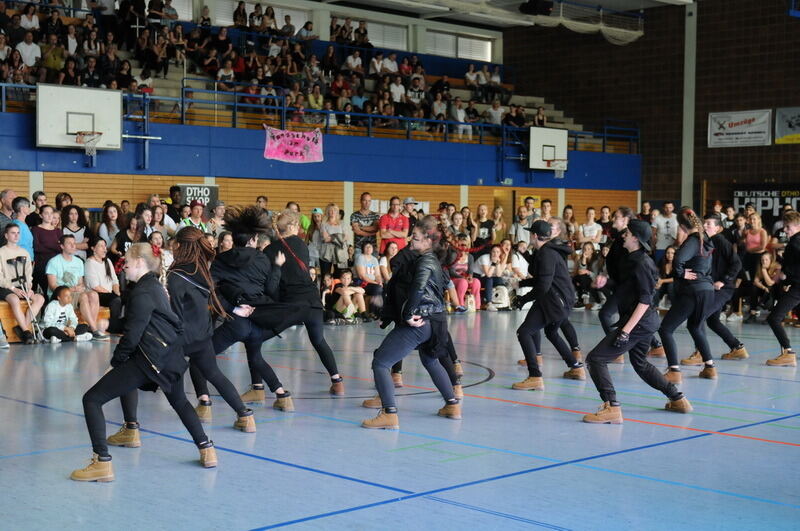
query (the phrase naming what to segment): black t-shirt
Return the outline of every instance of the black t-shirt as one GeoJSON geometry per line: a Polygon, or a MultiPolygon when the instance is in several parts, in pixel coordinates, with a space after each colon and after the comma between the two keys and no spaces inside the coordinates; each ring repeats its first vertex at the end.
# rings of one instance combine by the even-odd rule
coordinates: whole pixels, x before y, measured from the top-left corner
{"type": "Polygon", "coordinates": [[[85,69],[82,75],[84,84],[89,87],[97,88],[102,84],[100,72],[95,68],[92,72],[88,72],[90,71],[85,69]]]}
{"type": "Polygon", "coordinates": [[[418,219],[416,216],[410,215],[412,216],[408,216],[409,221],[408,236],[412,236],[413,230],[418,219]]]}
{"type": "Polygon", "coordinates": [[[492,228],[493,230],[495,222],[491,219],[478,223],[478,229],[477,236],[473,244],[474,247],[478,247],[492,243],[493,239],[492,228]]]}
{"type": "Polygon", "coordinates": [[[36,212],[32,212],[24,219],[27,226],[31,228],[39,225],[42,223],[42,219],[40,215],[36,212]]]}
{"type": "Polygon", "coordinates": [[[228,52],[231,42],[228,38],[222,39],[221,40],[218,36],[214,36],[210,44],[217,50],[219,55],[221,56],[228,52]]]}

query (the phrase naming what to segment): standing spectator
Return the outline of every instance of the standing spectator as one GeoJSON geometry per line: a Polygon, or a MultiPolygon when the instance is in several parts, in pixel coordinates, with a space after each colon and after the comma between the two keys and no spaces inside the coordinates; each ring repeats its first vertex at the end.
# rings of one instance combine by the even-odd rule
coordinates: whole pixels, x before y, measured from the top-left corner
{"type": "Polygon", "coordinates": [[[18,226],[20,232],[18,245],[28,253],[31,264],[34,254],[32,233],[29,227],[25,221],[30,214],[30,202],[27,198],[19,196],[12,201],[13,217],[12,224],[18,226]]]}
{"type": "Polygon", "coordinates": [[[25,219],[25,223],[31,228],[37,226],[43,222],[38,210],[47,203],[47,195],[42,191],[37,191],[32,194],[33,203],[31,208],[32,210],[30,214],[25,219]]]}
{"type": "Polygon", "coordinates": [[[368,35],[367,22],[362,20],[363,21],[359,21],[359,27],[354,31],[355,39],[355,46],[362,48],[366,48],[370,49],[374,47],[369,40],[368,35]]]}
{"type": "Polygon", "coordinates": [[[207,229],[217,237],[225,230],[224,213],[225,215],[225,202],[217,200],[211,207],[211,214],[212,214],[207,223],[207,229]]]}
{"type": "Polygon", "coordinates": [[[182,194],[180,186],[172,185],[169,190],[170,202],[167,207],[167,215],[177,224],[181,218],[179,209],[182,203],[182,194]]]}
{"type": "Polygon", "coordinates": [[[313,268],[319,265],[319,255],[322,243],[322,239],[321,226],[324,213],[321,208],[316,207],[311,210],[311,218],[309,227],[306,230],[306,236],[305,240],[309,249],[309,265],[313,268]]]}
{"type": "Polygon", "coordinates": [[[200,200],[193,200],[189,205],[191,212],[190,216],[184,219],[177,225],[179,226],[178,230],[187,226],[192,226],[200,230],[204,233],[208,233],[208,227],[203,221],[203,214],[205,206],[200,200]]]}
{"type": "Polygon", "coordinates": [[[17,195],[15,191],[10,189],[5,189],[0,192],[0,246],[5,245],[5,240],[4,233],[5,227],[13,222],[13,202],[17,195]]]}
{"type": "Polygon", "coordinates": [[[380,217],[379,226],[381,238],[380,251],[382,255],[388,243],[395,242],[400,250],[406,247],[408,233],[409,221],[406,217],[401,215],[401,202],[399,196],[393,196],[390,200],[389,212],[380,217]]]}
{"type": "MultiPolygon", "coordinates": [[[[507,224],[504,219],[503,216],[504,211],[502,206],[499,205],[494,208],[492,216],[494,223],[495,239],[500,240],[507,239],[506,236],[507,224]]],[[[509,247],[513,242],[509,239],[509,247]]]]}
{"type": "Polygon", "coordinates": [[[677,216],[674,212],[675,207],[673,201],[666,201],[663,206],[663,212],[655,217],[652,225],[655,230],[656,242],[656,246],[654,256],[654,261],[659,264],[663,257],[667,247],[673,246],[676,240],[678,227],[677,216]]]}
{"type": "Polygon", "coordinates": [[[331,274],[346,266],[348,260],[347,249],[347,243],[343,228],[340,222],[339,208],[336,204],[330,203],[326,208],[324,219],[321,224],[321,229],[322,243],[319,250],[321,275],[331,274]]]}
{"type": "Polygon", "coordinates": [[[414,228],[418,220],[416,214],[416,207],[418,204],[413,197],[408,197],[403,200],[403,206],[402,215],[406,217],[409,221],[409,225],[407,235],[409,241],[414,228]]]}
{"type": "Polygon", "coordinates": [[[582,245],[585,243],[592,243],[597,252],[600,248],[600,244],[603,233],[603,228],[595,220],[595,209],[592,207],[588,207],[586,211],[586,222],[578,226],[577,233],[577,242],[582,245]]]}
{"type": "Polygon", "coordinates": [[[31,229],[34,240],[34,259],[35,263],[33,275],[35,285],[41,289],[42,293],[46,293],[48,288],[46,273],[46,267],[49,260],[61,252],[59,240],[62,235],[61,231],[55,227],[54,220],[56,216],[52,207],[48,205],[44,205],[39,209],[39,213],[42,220],[41,224],[31,229]]]}
{"type": "Polygon", "coordinates": [[[637,217],[643,221],[651,222],[652,218],[652,212],[651,205],[649,201],[643,201],[641,205],[641,210],[637,217]]]}
{"type": "Polygon", "coordinates": [[[478,219],[475,222],[472,232],[472,238],[473,246],[477,249],[473,256],[476,258],[488,252],[496,238],[496,229],[494,220],[488,217],[488,206],[485,204],[479,204],[477,208],[478,219]]]}
{"type": "Polygon", "coordinates": [[[356,256],[360,253],[365,243],[371,243],[375,250],[377,243],[376,236],[379,230],[378,223],[380,215],[370,209],[372,198],[370,192],[363,192],[360,197],[360,210],[353,212],[350,216],[350,222],[354,236],[354,244],[356,256]]]}
{"type": "Polygon", "coordinates": [[[318,35],[314,33],[313,28],[313,21],[307,21],[301,29],[296,33],[296,38],[302,41],[304,51],[307,56],[310,52],[313,41],[319,39],[318,35]]]}
{"type": "Polygon", "coordinates": [[[527,244],[529,243],[530,235],[530,231],[526,230],[531,226],[528,217],[528,210],[526,206],[522,205],[517,208],[517,217],[514,223],[513,223],[509,232],[509,236],[515,245],[521,241],[527,244]]]}

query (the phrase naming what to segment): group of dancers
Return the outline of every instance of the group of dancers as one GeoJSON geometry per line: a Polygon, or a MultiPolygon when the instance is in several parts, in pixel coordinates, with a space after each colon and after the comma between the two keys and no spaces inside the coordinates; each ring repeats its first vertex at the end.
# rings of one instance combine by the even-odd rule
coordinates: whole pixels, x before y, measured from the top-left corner
{"type": "MultiPolygon", "coordinates": [[[[234,248],[218,256],[200,230],[189,226],[176,234],[173,264],[168,271],[166,291],[158,279],[160,257],[150,244],[134,243],[125,255],[125,274],[131,284],[124,333],[112,356],[110,369],[83,396],[83,407],[94,453],[90,465],[72,472],[72,480],[108,482],[115,478],[108,446],[141,447],[137,416],[137,390],[162,390],[198,447],[202,467],[217,467],[216,449],[201,425],[213,418],[208,381],[235,412],[234,428],[249,433],[257,431],[253,411],[245,404],[265,402],[267,385],[275,397],[273,408],[293,412],[292,397],[260,352],[263,343],[289,327],[302,324],[329,375],[331,396],[344,396],[345,388],[332,351],[324,338],[322,303],[310,275],[308,248],[298,236],[300,218],[290,210],[275,215],[273,220],[258,206],[229,208],[225,215],[226,228],[233,233],[234,248]],[[239,341],[244,344],[252,380],[250,389],[241,396],[218,367],[215,356],[239,341]],[[119,397],[125,422],[117,433],[107,438],[102,405],[119,397]],[[200,403],[191,407],[182,385],[187,366],[200,403]],[[262,252],[258,248],[259,236],[274,228],[278,238],[262,252]]],[[[676,386],[682,381],[674,330],[685,321],[698,352],[681,361],[685,365],[702,365],[701,378],[717,378],[705,331],[706,324],[731,347],[724,359],[747,359],[746,347],[719,321],[720,312],[733,295],[733,284],[742,264],[724,238],[717,238],[722,220],[712,215],[702,220],[688,207],[678,214],[680,246],[674,260],[676,299],[662,321],[654,304],[658,272],[650,256],[651,226],[633,216],[631,209],[621,206],[615,214],[606,275],[598,275],[595,287],[610,293],[600,315],[606,336],[587,354],[584,365],[574,329],[568,320],[576,299],[557,222],[537,220],[531,226],[532,305],[517,334],[530,376],[512,386],[516,390],[544,390],[540,346],[542,329],[568,367],[565,377],[584,381],[586,368],[604,402],[598,411],[583,418],[588,423],[623,423],[623,416],[607,366],[628,352],[637,375],[668,398],[666,410],[682,413],[692,412],[692,405],[676,386]],[[663,374],[647,360],[648,355],[667,355],[668,370],[663,374]]],[[[363,420],[362,428],[399,429],[399,421],[392,370],[415,349],[445,402],[436,414],[456,421],[462,417],[461,365],[447,327],[445,297],[449,281],[443,270],[456,246],[436,216],[426,216],[415,223],[409,246],[391,260],[392,276],[386,287],[380,327],[394,326],[374,353],[372,365],[377,395],[361,405],[379,410],[377,416],[363,420]]],[[[768,321],[781,345],[781,354],[767,365],[796,366],[796,357],[781,323],[785,314],[800,303],[800,213],[791,211],[783,219],[790,239],[783,256],[783,291],[768,321]]]]}

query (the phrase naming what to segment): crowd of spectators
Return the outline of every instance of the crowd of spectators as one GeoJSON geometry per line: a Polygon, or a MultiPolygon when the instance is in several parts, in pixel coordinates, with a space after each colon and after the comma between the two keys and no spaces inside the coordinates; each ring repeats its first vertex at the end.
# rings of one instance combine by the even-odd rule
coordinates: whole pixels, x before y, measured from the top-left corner
{"type": "MultiPolygon", "coordinates": [[[[153,193],[141,204],[105,202],[100,216],[93,220],[87,210],[73,203],[70,193],[59,193],[51,202],[44,192],[36,192],[29,200],[6,188],[0,194],[0,298],[9,304],[18,324],[17,335],[29,343],[34,338],[28,330],[32,317],[44,309],[40,322],[49,341],[104,340],[121,329],[126,288],[121,258],[133,242],[151,242],[162,261],[162,282],[172,261],[171,246],[175,233],[188,225],[202,230],[220,254],[232,249],[233,239],[224,224],[225,204],[221,201],[208,205],[196,200],[185,204],[179,186],[172,186],[167,199],[153,193]],[[110,319],[98,318],[100,307],[109,308],[110,319]],[[26,301],[32,312],[24,312],[20,301],[26,301]],[[72,305],[78,306],[81,326],[72,305]]],[[[574,251],[567,260],[578,296],[574,308],[598,309],[608,295],[596,287],[594,279],[605,272],[605,261],[616,212],[607,206],[587,208],[578,218],[570,204],[556,217],[551,200],[527,197],[508,220],[502,208],[479,204],[474,210],[443,201],[434,213],[446,229],[450,251],[442,265],[451,278],[447,298],[452,312],[513,310],[515,298],[527,293],[530,276],[529,229],[537,218],[551,223],[554,236],[574,251]]],[[[379,213],[371,193],[361,194],[358,208],[348,215],[334,203],[304,211],[296,201],[284,207],[300,216],[300,236],[308,245],[312,278],[318,283],[329,323],[375,320],[383,303],[383,287],[392,276],[391,259],[406,247],[416,221],[425,214],[414,197],[391,197],[386,213],[379,213]]],[[[780,271],[777,258],[788,240],[780,220],[767,233],[752,203],[739,212],[718,202],[713,207],[744,265],[727,318],[756,321],[760,312],[771,308],[780,271]]],[[[677,236],[675,205],[667,200],[660,211],[644,202],[637,218],[651,222],[653,254],[659,268],[657,304],[666,310],[672,298],[671,268],[677,236]]],[[[255,203],[272,217],[268,197],[258,196],[255,203]]],[[[258,245],[263,251],[275,236],[267,233],[259,238],[258,245]]]]}

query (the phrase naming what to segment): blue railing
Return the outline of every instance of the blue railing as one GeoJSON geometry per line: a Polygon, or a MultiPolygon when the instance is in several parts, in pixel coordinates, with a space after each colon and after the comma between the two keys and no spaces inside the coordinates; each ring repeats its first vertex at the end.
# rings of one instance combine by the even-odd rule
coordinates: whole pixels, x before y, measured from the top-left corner
{"type": "Polygon", "coordinates": [[[57,5],[50,5],[41,2],[24,0],[14,0],[10,2],[7,0],[6,5],[10,10],[12,5],[21,13],[22,9],[20,6],[31,4],[37,6],[37,13],[43,13],[47,10],[56,10],[70,17],[79,18],[77,14],[80,13],[92,13],[92,10],[66,6],[57,5]]]}

